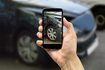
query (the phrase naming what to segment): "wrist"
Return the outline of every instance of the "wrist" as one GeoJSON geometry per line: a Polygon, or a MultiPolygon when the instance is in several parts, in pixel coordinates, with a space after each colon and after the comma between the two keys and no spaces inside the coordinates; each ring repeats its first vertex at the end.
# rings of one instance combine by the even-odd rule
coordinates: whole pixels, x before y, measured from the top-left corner
{"type": "MultiPolygon", "coordinates": [[[[61,69],[67,62],[68,64],[68,61],[71,61],[77,58],[78,57],[77,54],[73,53],[69,54],[68,56],[62,55],[62,58],[61,62],[56,63],[60,66],[61,69]]],[[[60,57],[60,59],[61,59],[61,58],[60,57]]]]}
{"type": "Polygon", "coordinates": [[[72,65],[70,61],[68,61],[68,62],[64,64],[65,65],[61,67],[61,70],[73,70],[73,69],[72,65]]]}
{"type": "Polygon", "coordinates": [[[77,59],[78,58],[77,54],[70,54],[66,59],[64,63],[62,64],[64,65],[60,65],[61,70],[65,70],[63,69],[67,67],[67,66],[70,67],[71,63],[77,59]]]}
{"type": "Polygon", "coordinates": [[[82,66],[81,62],[78,57],[77,55],[72,55],[74,56],[70,56],[69,58],[61,68],[61,70],[84,70],[83,66],[82,66]]]}

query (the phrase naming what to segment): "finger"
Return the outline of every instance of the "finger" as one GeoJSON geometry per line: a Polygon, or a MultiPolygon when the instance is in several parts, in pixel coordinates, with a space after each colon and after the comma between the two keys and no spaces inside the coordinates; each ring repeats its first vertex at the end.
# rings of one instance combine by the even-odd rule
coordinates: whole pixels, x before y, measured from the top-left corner
{"type": "Polygon", "coordinates": [[[71,24],[73,23],[68,22],[64,17],[63,22],[64,20],[64,25],[70,33],[71,31],[74,32],[75,32],[74,29],[73,25],[71,24]]]}
{"type": "Polygon", "coordinates": [[[43,41],[41,40],[37,40],[36,43],[38,46],[42,46],[43,45],[43,41]]]}
{"type": "Polygon", "coordinates": [[[43,30],[43,26],[39,26],[38,29],[39,32],[42,32],[43,30]]]}
{"type": "Polygon", "coordinates": [[[63,32],[63,37],[67,36],[66,35],[66,32],[63,32]]]}
{"type": "Polygon", "coordinates": [[[70,23],[64,18],[63,17],[63,22],[65,27],[68,29],[70,29],[70,23]]]}
{"type": "Polygon", "coordinates": [[[42,19],[39,19],[39,25],[42,25],[42,19]]]}
{"type": "Polygon", "coordinates": [[[67,29],[73,29],[73,27],[72,23],[68,22],[65,18],[63,19],[64,25],[67,29]]]}
{"type": "Polygon", "coordinates": [[[42,33],[40,32],[38,32],[37,35],[38,38],[42,39],[42,33]]]}
{"type": "Polygon", "coordinates": [[[43,18],[40,16],[39,19],[40,20],[43,18]]]}

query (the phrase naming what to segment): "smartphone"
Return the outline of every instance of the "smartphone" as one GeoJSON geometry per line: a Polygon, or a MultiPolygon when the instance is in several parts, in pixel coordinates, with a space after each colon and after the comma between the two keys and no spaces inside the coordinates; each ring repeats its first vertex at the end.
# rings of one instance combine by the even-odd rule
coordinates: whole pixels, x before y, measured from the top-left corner
{"type": "Polygon", "coordinates": [[[58,8],[51,8],[47,9],[44,9],[43,12],[43,18],[42,16],[43,22],[42,21],[43,25],[42,23],[43,26],[43,47],[49,49],[60,49],[62,47],[63,35],[63,13],[62,9],[58,8]]]}

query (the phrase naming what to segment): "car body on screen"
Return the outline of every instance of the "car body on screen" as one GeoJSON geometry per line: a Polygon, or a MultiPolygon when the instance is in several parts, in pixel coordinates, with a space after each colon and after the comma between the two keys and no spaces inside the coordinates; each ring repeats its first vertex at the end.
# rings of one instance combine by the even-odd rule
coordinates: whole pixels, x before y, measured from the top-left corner
{"type": "Polygon", "coordinates": [[[54,14],[53,16],[51,15],[45,15],[47,16],[43,16],[45,17],[44,22],[45,20],[44,24],[45,22],[44,27],[45,35],[43,35],[49,39],[49,40],[54,41],[61,41],[61,35],[62,33],[61,34],[62,30],[61,32],[62,26],[61,24],[63,23],[60,21],[58,21],[62,19],[62,18],[58,16],[58,18],[54,17],[54,14]],[[47,20],[46,21],[46,19],[47,19],[47,20]]]}
{"type": "MultiPolygon", "coordinates": [[[[35,43],[38,38],[37,38],[36,34],[38,30],[38,19],[42,16],[42,12],[43,8],[62,8],[64,13],[64,16],[67,20],[72,22],[73,24],[78,37],[78,43],[77,50],[78,56],[85,56],[91,54],[98,45],[98,41],[95,30],[96,30],[96,25],[93,16],[89,10],[88,7],[74,3],[69,1],[61,0],[62,1],[56,0],[41,0],[43,1],[35,0],[30,0],[32,1],[26,0],[0,0],[0,46],[1,44],[0,48],[4,48],[7,50],[5,51],[13,52],[17,52],[17,53],[21,60],[28,64],[30,64],[37,63],[37,62],[40,58],[44,57],[43,59],[45,62],[44,58],[47,59],[44,53],[47,53],[41,48],[37,47],[36,43],[35,43]],[[52,4],[53,3],[55,4],[52,4]]],[[[66,29],[63,30],[66,31],[66,29]]]]}

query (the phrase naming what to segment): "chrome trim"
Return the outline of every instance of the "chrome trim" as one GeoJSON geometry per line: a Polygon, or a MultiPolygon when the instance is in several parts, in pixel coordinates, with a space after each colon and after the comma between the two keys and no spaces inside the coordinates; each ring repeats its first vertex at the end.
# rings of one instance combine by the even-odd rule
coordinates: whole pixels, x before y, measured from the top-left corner
{"type": "Polygon", "coordinates": [[[98,38],[96,38],[89,48],[87,50],[87,54],[89,55],[98,47],[99,43],[99,42],[98,38]]]}
{"type": "Polygon", "coordinates": [[[43,9],[34,8],[26,7],[22,7],[19,9],[23,9],[29,11],[38,13],[42,13],[43,9]]]}
{"type": "Polygon", "coordinates": [[[33,15],[35,15],[34,12],[30,11],[31,10],[26,9],[23,7],[22,7],[18,9],[20,9],[20,10],[26,13],[33,15]]]}

